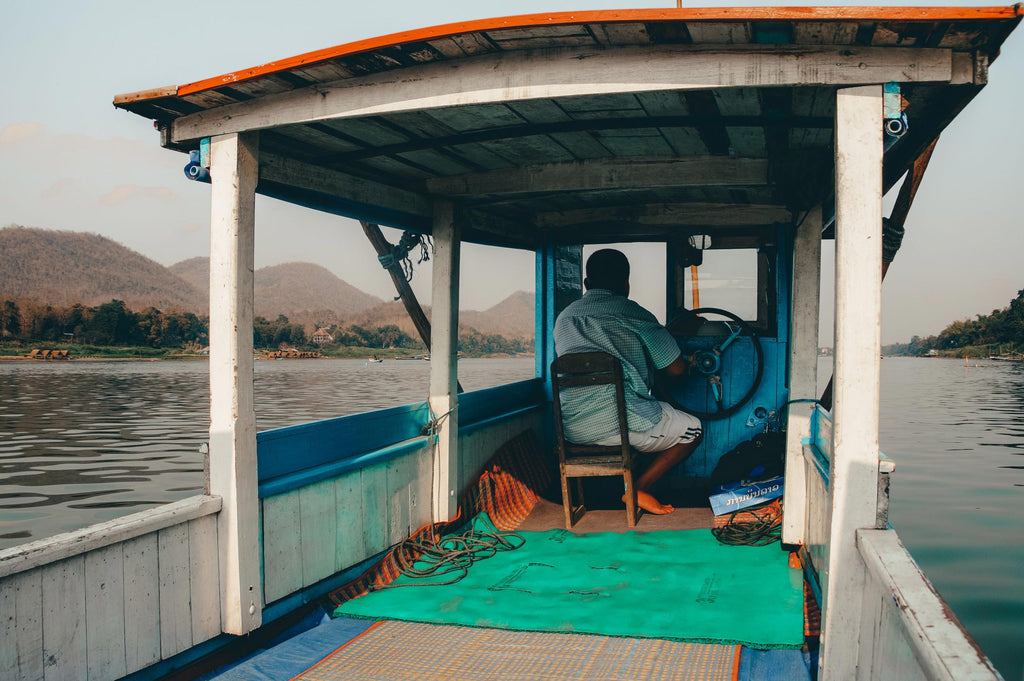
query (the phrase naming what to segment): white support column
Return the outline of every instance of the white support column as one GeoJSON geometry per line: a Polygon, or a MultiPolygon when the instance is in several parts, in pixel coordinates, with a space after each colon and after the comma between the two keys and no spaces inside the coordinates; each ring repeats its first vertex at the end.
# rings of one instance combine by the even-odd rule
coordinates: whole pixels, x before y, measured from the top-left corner
{"type": "MultiPolygon", "coordinates": [[[[792,314],[790,337],[790,400],[813,399],[817,394],[817,364],[821,262],[821,206],[811,208],[798,230],[794,241],[793,264],[792,314]]],[[[810,437],[810,419],[814,403],[796,402],[788,406],[783,535],[782,541],[787,544],[804,544],[805,538],[807,505],[806,470],[802,445],[804,438],[810,437]]]]}
{"type": "Polygon", "coordinates": [[[224,632],[243,635],[261,625],[262,605],[258,524],[256,433],[253,397],[253,294],[255,188],[258,175],[258,133],[238,133],[213,138],[211,152],[210,351],[211,422],[209,451],[210,493],[222,497],[223,505],[218,517],[218,541],[220,549],[221,623],[224,632]]]}
{"type": "Polygon", "coordinates": [[[457,363],[460,253],[460,230],[455,221],[452,203],[439,200],[434,207],[433,238],[434,247],[431,314],[432,332],[429,404],[434,417],[440,417],[434,450],[433,477],[433,521],[442,522],[455,518],[458,507],[458,398],[457,363]]]}
{"type": "Polygon", "coordinates": [[[822,681],[857,679],[857,669],[865,566],[856,546],[856,530],[875,526],[877,499],[880,349],[882,177],[882,87],[878,85],[838,90],[836,108],[836,222],[834,428],[833,453],[830,468],[832,507],[828,551],[828,581],[825,596],[821,663],[822,681]]]}

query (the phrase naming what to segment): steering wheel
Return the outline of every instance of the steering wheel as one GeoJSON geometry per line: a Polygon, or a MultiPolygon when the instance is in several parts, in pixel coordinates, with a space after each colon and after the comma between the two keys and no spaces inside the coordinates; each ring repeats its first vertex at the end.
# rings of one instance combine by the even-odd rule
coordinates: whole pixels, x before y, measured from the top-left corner
{"type": "Polygon", "coordinates": [[[727,330],[725,338],[712,347],[699,349],[690,356],[689,361],[691,371],[705,377],[717,407],[716,411],[704,412],[684,407],[685,411],[703,419],[714,420],[724,418],[736,412],[753,397],[761,381],[764,370],[764,355],[758,336],[750,325],[735,314],[719,308],[703,307],[690,311],[695,315],[706,313],[725,317],[730,321],[720,322],[727,330]],[[744,395],[727,405],[721,378],[722,356],[734,346],[734,341],[741,335],[750,337],[753,349],[756,368],[752,383],[744,395]]]}

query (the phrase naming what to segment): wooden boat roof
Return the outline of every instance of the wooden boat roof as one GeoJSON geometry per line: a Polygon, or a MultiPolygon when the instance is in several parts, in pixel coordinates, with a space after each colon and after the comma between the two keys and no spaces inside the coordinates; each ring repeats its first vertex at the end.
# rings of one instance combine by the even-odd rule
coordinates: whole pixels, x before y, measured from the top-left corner
{"type": "Polygon", "coordinates": [[[834,94],[837,87],[898,82],[910,130],[886,152],[884,177],[887,190],[986,83],[989,65],[1024,13],[1021,4],[1008,7],[835,7],[618,10],[536,14],[456,23],[353,42],[190,83],[116,96],[115,106],[152,119],[161,131],[161,144],[184,151],[197,149],[203,137],[260,130],[260,193],[343,215],[418,231],[430,231],[434,199],[453,201],[467,240],[532,247],[541,243],[660,239],[679,232],[741,232],[798,220],[800,212],[831,197],[834,94]]]}

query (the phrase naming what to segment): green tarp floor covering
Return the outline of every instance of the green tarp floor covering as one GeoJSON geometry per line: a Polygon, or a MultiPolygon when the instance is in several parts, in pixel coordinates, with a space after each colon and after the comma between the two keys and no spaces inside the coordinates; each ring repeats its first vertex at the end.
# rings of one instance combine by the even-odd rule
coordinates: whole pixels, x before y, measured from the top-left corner
{"type": "MultiPolygon", "coordinates": [[[[737,643],[759,648],[800,647],[803,643],[802,572],[788,567],[788,555],[775,544],[764,547],[730,546],[719,543],[708,530],[575,534],[565,530],[520,533],[526,540],[522,547],[474,563],[463,580],[446,586],[412,586],[375,591],[337,607],[336,615],[530,631],[569,632],[716,643],[737,643]]],[[[473,523],[490,525],[486,516],[479,516],[473,523]]],[[[415,582],[413,578],[401,576],[395,584],[415,582]]]]}

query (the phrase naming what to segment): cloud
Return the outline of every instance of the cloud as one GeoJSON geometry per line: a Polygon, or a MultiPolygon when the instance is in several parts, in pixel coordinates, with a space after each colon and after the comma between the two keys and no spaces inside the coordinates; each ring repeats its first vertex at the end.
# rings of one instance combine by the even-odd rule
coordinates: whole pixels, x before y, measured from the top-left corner
{"type": "Polygon", "coordinates": [[[42,133],[43,129],[42,124],[32,121],[23,121],[6,125],[0,132],[0,149],[34,137],[42,133]]]}
{"type": "Polygon", "coordinates": [[[65,177],[57,180],[41,192],[40,197],[46,200],[56,199],[65,197],[78,187],[80,183],[79,179],[65,177]]]}
{"type": "Polygon", "coordinates": [[[134,200],[153,201],[163,203],[175,203],[179,199],[169,187],[143,186],[131,184],[122,184],[100,197],[100,203],[105,206],[112,207],[134,200]]]}

